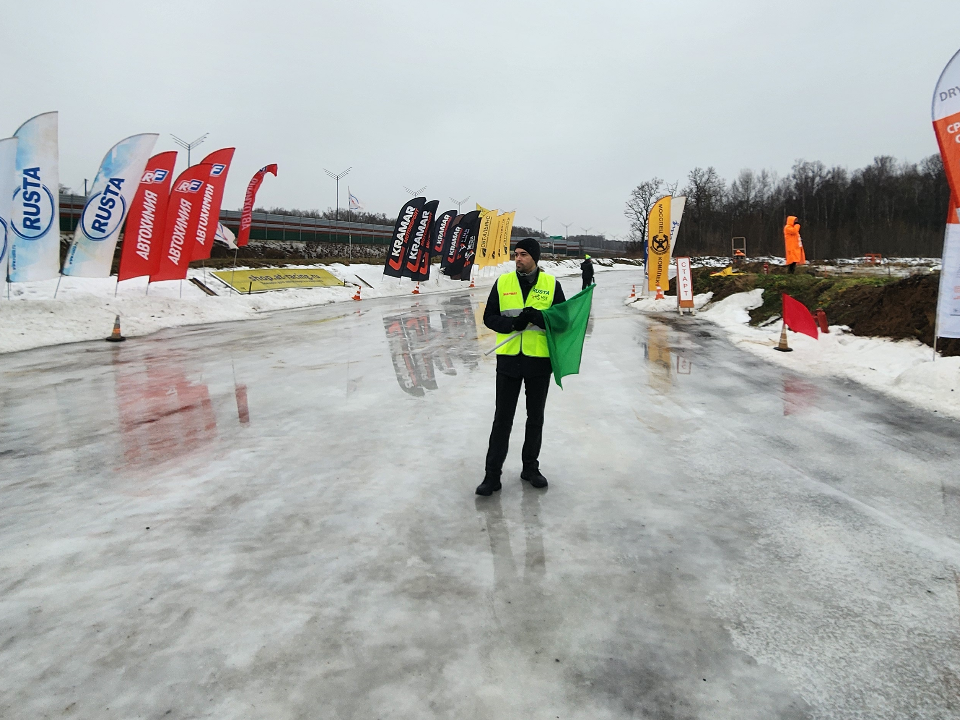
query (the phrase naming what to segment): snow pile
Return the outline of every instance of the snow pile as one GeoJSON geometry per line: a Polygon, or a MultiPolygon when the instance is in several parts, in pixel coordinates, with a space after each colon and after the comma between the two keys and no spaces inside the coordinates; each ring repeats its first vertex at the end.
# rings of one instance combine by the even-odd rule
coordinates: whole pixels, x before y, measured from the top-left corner
{"type": "Polygon", "coordinates": [[[853,336],[842,326],[831,326],[829,334],[821,334],[818,340],[792,332],[788,333],[789,343],[795,352],[781,353],[771,350],[779,341],[782,323],[774,321],[761,328],[750,327],[748,311],[761,305],[762,290],[758,289],[745,293],[735,294],[706,308],[697,316],[713,322],[724,329],[733,343],[769,361],[774,362],[798,372],[821,376],[839,376],[861,383],[871,388],[923,408],[960,419],[960,357],[933,359],[933,349],[917,341],[853,336]]]}
{"type": "MultiPolygon", "coordinates": [[[[666,296],[661,300],[656,300],[654,295],[642,295],[635,298],[628,298],[624,301],[624,305],[644,313],[678,313],[677,300],[676,296],[666,296]]],[[[696,310],[699,310],[708,303],[713,294],[712,292],[694,295],[694,305],[696,310]]]]}
{"type": "MultiPolygon", "coordinates": [[[[299,288],[244,295],[230,289],[208,272],[191,268],[187,277],[199,279],[219,295],[209,297],[191,282],[169,281],[150,284],[148,293],[146,277],[127,280],[117,287],[116,278],[85,278],[63,277],[56,295],[57,280],[11,284],[9,301],[4,293],[0,300],[0,352],[13,352],[38,347],[103,338],[110,334],[115,316],[120,316],[124,336],[141,336],[171,327],[248,319],[265,312],[351,301],[358,285],[363,300],[395,296],[409,296],[415,286],[409,279],[383,278],[381,265],[336,263],[329,265],[282,265],[286,269],[323,267],[348,284],[344,287],[299,288]]],[[[422,294],[451,292],[466,289],[469,283],[442,277],[434,266],[431,279],[419,285],[422,294]]],[[[580,274],[579,260],[543,261],[539,264],[546,272],[562,277],[580,274]]],[[[485,268],[476,272],[477,287],[490,287],[499,275],[515,268],[510,261],[496,268],[485,268]]],[[[595,268],[598,273],[619,269],[634,269],[628,265],[595,268]]]]}

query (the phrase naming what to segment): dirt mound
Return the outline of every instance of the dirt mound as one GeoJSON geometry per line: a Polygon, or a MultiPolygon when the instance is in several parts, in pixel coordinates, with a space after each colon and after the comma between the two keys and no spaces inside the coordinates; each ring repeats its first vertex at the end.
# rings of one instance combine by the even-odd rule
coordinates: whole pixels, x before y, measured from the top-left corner
{"type": "MultiPolygon", "coordinates": [[[[939,280],[939,274],[916,275],[878,287],[856,286],[846,289],[829,305],[828,314],[831,323],[848,325],[855,335],[887,337],[897,339],[914,338],[932,347],[939,280]]],[[[940,339],[938,346],[944,356],[960,355],[960,339],[940,339]]]]}

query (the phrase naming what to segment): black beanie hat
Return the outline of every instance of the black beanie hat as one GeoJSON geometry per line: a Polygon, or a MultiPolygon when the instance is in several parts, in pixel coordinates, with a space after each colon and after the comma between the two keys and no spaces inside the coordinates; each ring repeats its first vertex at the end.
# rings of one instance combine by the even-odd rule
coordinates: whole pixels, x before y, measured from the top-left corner
{"type": "Polygon", "coordinates": [[[525,250],[533,259],[538,264],[541,254],[541,250],[540,245],[537,240],[531,237],[527,237],[520,240],[516,243],[516,247],[525,250]]]}

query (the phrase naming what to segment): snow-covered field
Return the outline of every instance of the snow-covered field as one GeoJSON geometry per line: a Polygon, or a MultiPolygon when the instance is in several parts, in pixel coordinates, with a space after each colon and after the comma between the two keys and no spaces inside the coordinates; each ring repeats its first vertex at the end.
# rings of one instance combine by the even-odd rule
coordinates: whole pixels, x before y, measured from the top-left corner
{"type": "MultiPolygon", "coordinates": [[[[409,295],[415,286],[411,281],[383,277],[381,265],[334,264],[323,267],[347,283],[345,287],[290,289],[247,295],[236,293],[210,274],[192,268],[188,275],[199,279],[219,295],[214,297],[205,294],[191,282],[169,281],[151,284],[148,293],[146,277],[124,281],[118,288],[115,277],[99,279],[64,277],[54,299],[57,280],[11,284],[9,300],[5,291],[0,299],[0,352],[12,352],[45,346],[104,338],[110,334],[116,315],[120,316],[122,333],[126,336],[142,336],[162,329],[179,326],[241,320],[272,311],[351,301],[359,284],[362,299],[409,295]]],[[[449,292],[466,288],[469,284],[444,277],[434,267],[432,279],[420,285],[421,293],[449,292]]],[[[541,261],[541,267],[552,274],[566,276],[579,274],[579,260],[541,261]]],[[[486,268],[477,274],[476,285],[490,287],[498,275],[515,268],[511,261],[496,268],[486,268]]],[[[619,265],[603,260],[596,263],[597,273],[615,269],[636,270],[633,265],[619,265]]]]}
{"type": "MultiPolygon", "coordinates": [[[[697,296],[698,317],[711,321],[724,329],[733,343],[767,360],[804,374],[842,377],[855,381],[899,399],[937,413],[960,419],[960,357],[938,358],[934,361],[931,348],[915,340],[894,340],[851,335],[844,326],[830,326],[830,334],[823,334],[816,340],[804,335],[788,332],[791,353],[776,352],[772,349],[779,341],[781,326],[780,321],[769,322],[763,327],[750,327],[748,311],[761,305],[762,288],[745,293],[735,294],[713,304],[706,304],[710,294],[697,296]]],[[[629,305],[642,312],[676,312],[676,298],[669,298],[664,301],[643,300],[629,305]]]]}

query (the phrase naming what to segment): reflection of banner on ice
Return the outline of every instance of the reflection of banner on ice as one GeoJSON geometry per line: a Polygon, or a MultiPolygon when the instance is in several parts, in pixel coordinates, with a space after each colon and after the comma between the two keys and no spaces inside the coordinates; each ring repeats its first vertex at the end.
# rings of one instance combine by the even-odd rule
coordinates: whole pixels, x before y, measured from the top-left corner
{"type": "Polygon", "coordinates": [[[671,220],[671,196],[668,195],[657,201],[651,209],[648,220],[647,254],[648,260],[648,291],[656,291],[657,284],[665,291],[668,287],[668,272],[670,252],[671,220]]]}
{"type": "Polygon", "coordinates": [[[0,139],[0,270],[5,281],[7,277],[7,264],[12,234],[10,227],[11,212],[13,205],[12,197],[16,184],[16,176],[17,138],[0,139]]]}
{"type": "Polygon", "coordinates": [[[60,261],[58,112],[49,112],[34,117],[24,123],[13,135],[18,139],[13,204],[10,215],[11,243],[9,259],[9,280],[13,282],[45,280],[59,276],[60,261]]]}
{"type": "Polygon", "coordinates": [[[644,347],[644,356],[647,361],[648,379],[650,386],[662,391],[670,387],[672,380],[672,355],[670,349],[668,328],[658,322],[651,322],[646,329],[647,338],[644,347]]]}
{"type": "Polygon", "coordinates": [[[210,170],[203,192],[200,210],[188,235],[194,237],[192,260],[202,260],[210,257],[220,213],[225,186],[231,162],[236,148],[224,148],[208,154],[201,162],[210,164],[210,170]]]}
{"type": "Polygon", "coordinates": [[[128,211],[138,190],[145,169],[158,136],[157,134],[141,134],[126,138],[112,147],[103,158],[86,201],[63,267],[63,274],[69,276],[94,277],[109,277],[117,243],[128,211]]]}
{"type": "Polygon", "coordinates": [[[472,370],[478,366],[480,357],[476,337],[477,330],[473,306],[469,297],[453,297],[445,300],[440,311],[441,332],[431,327],[430,313],[427,309],[383,317],[384,327],[398,384],[405,392],[418,397],[438,388],[436,370],[448,376],[457,375],[454,360],[472,370]]]}
{"type": "Polygon", "coordinates": [[[278,269],[272,268],[253,270],[231,270],[215,271],[211,273],[226,285],[242,293],[295,288],[328,287],[339,287],[345,285],[343,281],[325,269],[278,269]]]}
{"type": "Polygon", "coordinates": [[[207,385],[192,383],[183,371],[172,365],[157,367],[123,364],[115,366],[116,390],[122,442],[126,464],[149,467],[199,449],[217,437],[216,419],[207,385]]]}
{"type": "Polygon", "coordinates": [[[783,377],[783,415],[787,416],[804,412],[814,407],[818,394],[817,386],[794,377],[783,377]]]}
{"type": "Polygon", "coordinates": [[[159,267],[170,192],[177,155],[176,151],[166,151],[150,158],[141,177],[127,216],[118,274],[118,282],[130,278],[153,275],[159,267]]]}
{"type": "Polygon", "coordinates": [[[249,241],[250,229],[252,225],[252,213],[257,193],[267,172],[277,177],[278,168],[278,164],[270,164],[260,169],[251,179],[246,190],[244,202],[242,210],[237,245],[240,247],[246,246],[249,241]]]}
{"type": "Polygon", "coordinates": [[[937,327],[934,342],[936,348],[936,337],[960,338],[960,220],[957,207],[960,200],[960,51],[953,57],[942,72],[934,92],[932,108],[932,119],[947,179],[951,189],[951,198],[945,234],[937,312],[937,327]]]}

